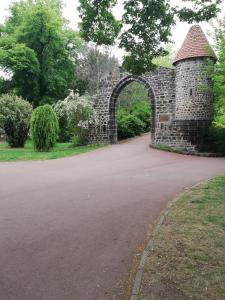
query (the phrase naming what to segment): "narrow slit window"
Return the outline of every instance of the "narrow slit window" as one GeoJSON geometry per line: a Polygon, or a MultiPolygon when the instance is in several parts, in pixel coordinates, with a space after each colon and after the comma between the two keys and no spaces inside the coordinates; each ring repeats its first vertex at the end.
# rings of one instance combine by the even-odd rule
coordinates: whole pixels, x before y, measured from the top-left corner
{"type": "Polygon", "coordinates": [[[105,133],[107,132],[107,127],[108,126],[104,125],[102,127],[102,132],[105,133]]]}

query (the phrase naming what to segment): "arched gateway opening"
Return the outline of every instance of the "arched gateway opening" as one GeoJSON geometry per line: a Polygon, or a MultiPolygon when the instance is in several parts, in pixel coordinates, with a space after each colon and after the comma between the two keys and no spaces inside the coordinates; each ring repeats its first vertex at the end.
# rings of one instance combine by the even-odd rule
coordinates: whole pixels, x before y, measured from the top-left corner
{"type": "Polygon", "coordinates": [[[156,118],[155,116],[156,112],[155,97],[154,92],[151,86],[144,78],[137,76],[127,75],[129,76],[125,77],[116,85],[111,94],[109,102],[109,137],[110,143],[115,144],[118,142],[118,130],[116,114],[117,109],[118,99],[122,91],[129,85],[134,82],[138,83],[144,86],[148,92],[149,99],[151,108],[151,139],[154,139],[156,118]]]}

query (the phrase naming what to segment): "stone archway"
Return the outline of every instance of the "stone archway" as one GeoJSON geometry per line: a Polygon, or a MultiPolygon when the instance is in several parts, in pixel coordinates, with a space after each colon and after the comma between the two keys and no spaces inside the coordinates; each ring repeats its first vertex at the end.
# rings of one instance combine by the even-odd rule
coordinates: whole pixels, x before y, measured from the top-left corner
{"type": "Polygon", "coordinates": [[[117,130],[115,117],[116,113],[116,101],[119,94],[124,87],[133,81],[138,82],[146,86],[152,99],[151,103],[153,115],[151,137],[151,145],[169,143],[171,140],[172,123],[174,118],[175,106],[175,73],[174,69],[166,68],[161,68],[141,76],[136,76],[126,73],[121,75],[121,77],[116,79],[111,77],[106,78],[100,81],[97,94],[93,98],[95,103],[95,107],[100,120],[100,126],[97,128],[93,126],[89,127],[89,139],[90,143],[117,143],[117,130]]]}
{"type": "Polygon", "coordinates": [[[148,81],[147,81],[143,78],[139,76],[128,75],[120,80],[119,82],[114,88],[111,95],[109,102],[109,137],[110,143],[114,144],[117,143],[118,139],[117,133],[118,133],[117,127],[116,114],[116,108],[117,100],[122,90],[128,85],[133,82],[137,82],[145,86],[148,91],[148,94],[151,100],[151,109],[152,113],[151,126],[151,139],[154,139],[155,130],[156,124],[155,125],[156,119],[155,115],[156,113],[156,108],[154,91],[148,81]]]}

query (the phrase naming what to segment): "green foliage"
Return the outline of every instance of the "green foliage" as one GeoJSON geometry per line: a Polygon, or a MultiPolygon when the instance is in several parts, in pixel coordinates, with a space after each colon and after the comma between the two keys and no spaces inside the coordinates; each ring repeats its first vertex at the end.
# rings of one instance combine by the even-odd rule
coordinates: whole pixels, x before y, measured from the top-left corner
{"type": "Polygon", "coordinates": [[[210,127],[208,137],[206,143],[206,148],[213,152],[221,153],[225,153],[225,124],[223,125],[224,124],[214,122],[212,126],[210,127]]]}
{"type": "Polygon", "coordinates": [[[79,132],[77,135],[73,136],[72,140],[72,144],[74,147],[78,147],[87,145],[88,143],[87,135],[86,134],[82,134],[82,132],[79,132]]]}
{"type": "Polygon", "coordinates": [[[118,111],[117,116],[118,136],[119,139],[128,138],[133,137],[139,135],[144,132],[144,128],[145,124],[137,117],[133,114],[130,114],[129,111],[124,108],[120,108],[118,111]]]}
{"type": "Polygon", "coordinates": [[[119,139],[127,138],[136,136],[141,134],[150,130],[151,118],[151,105],[150,107],[151,100],[149,96],[148,91],[145,86],[141,84],[136,82],[132,82],[123,89],[120,94],[118,98],[117,107],[118,105],[117,115],[118,135],[119,139]]]}
{"type": "Polygon", "coordinates": [[[59,130],[58,141],[61,142],[69,142],[71,139],[72,133],[70,127],[68,115],[68,109],[66,103],[63,101],[58,101],[55,105],[54,103],[53,108],[57,116],[59,124],[59,130]]]}
{"type": "Polygon", "coordinates": [[[38,96],[38,80],[40,73],[40,66],[37,58],[34,51],[26,46],[25,44],[16,44],[8,49],[0,49],[0,66],[3,66],[5,71],[8,73],[13,73],[13,77],[9,80],[5,80],[2,85],[1,92],[6,88],[6,90],[14,90],[14,92],[25,97],[31,101],[31,98],[36,99],[38,96]]]}
{"type": "Polygon", "coordinates": [[[168,44],[165,48],[168,54],[164,56],[160,56],[153,59],[153,62],[156,66],[161,67],[169,68],[173,68],[173,63],[175,56],[175,52],[174,54],[173,48],[171,44],[168,44]]]}
{"type": "Polygon", "coordinates": [[[66,27],[66,22],[62,16],[62,6],[61,1],[49,0],[23,0],[25,1],[13,2],[10,8],[10,15],[3,26],[1,26],[0,49],[0,65],[7,74],[10,75],[4,84],[3,89],[7,85],[8,90],[12,90],[30,101],[36,106],[42,103],[52,103],[59,99],[64,97],[67,90],[73,86],[74,72],[76,64],[77,50],[80,46],[80,41],[77,34],[66,27]]]}
{"type": "Polygon", "coordinates": [[[151,110],[149,100],[151,99],[148,99],[148,101],[142,101],[138,102],[133,105],[132,110],[133,115],[137,117],[137,118],[143,122],[143,128],[144,132],[146,132],[150,130],[151,120],[151,110]]]}
{"type": "Polygon", "coordinates": [[[151,61],[156,57],[166,55],[167,53],[161,43],[168,43],[171,35],[171,28],[174,23],[174,12],[168,2],[164,0],[155,0],[151,1],[141,0],[127,0],[125,3],[125,13],[123,17],[123,22],[127,25],[129,25],[127,30],[121,35],[120,47],[124,48],[128,54],[124,57],[124,65],[125,69],[134,74],[141,74],[146,72],[155,68],[155,64],[151,61]]]}
{"type": "Polygon", "coordinates": [[[70,129],[72,133],[74,145],[78,146],[87,144],[88,142],[88,128],[91,123],[96,123],[99,121],[95,118],[95,114],[94,105],[89,95],[85,95],[81,96],[71,91],[70,95],[67,97],[68,101],[68,117],[70,129]]]}
{"type": "Polygon", "coordinates": [[[150,98],[148,94],[148,90],[144,85],[137,82],[133,82],[129,84],[121,91],[121,92],[118,98],[118,105],[124,107],[131,109],[132,105],[141,101],[146,101],[144,102],[150,103],[150,98]]]}
{"type": "Polygon", "coordinates": [[[152,59],[157,57],[167,55],[165,46],[170,40],[172,27],[179,19],[191,23],[197,21],[209,20],[217,15],[222,0],[192,0],[182,1],[181,8],[173,6],[172,1],[166,0],[124,0],[124,14],[122,20],[123,29],[121,35],[119,36],[120,28],[120,23],[117,22],[112,14],[112,8],[116,2],[115,0],[111,1],[107,0],[102,1],[90,0],[80,0],[81,15],[82,21],[81,26],[83,35],[86,40],[95,42],[99,44],[112,44],[116,37],[119,37],[120,43],[120,47],[126,51],[123,64],[126,70],[137,75],[153,70],[156,66],[152,59]],[[189,8],[191,3],[194,8],[189,8]]]}
{"type": "Polygon", "coordinates": [[[217,32],[218,50],[219,50],[218,55],[218,61],[216,65],[209,63],[209,68],[208,72],[213,81],[214,85],[214,121],[212,125],[209,130],[208,134],[205,141],[204,150],[215,152],[225,153],[225,19],[223,19],[217,32]]]}
{"type": "Polygon", "coordinates": [[[209,129],[208,133],[206,137],[204,148],[204,151],[209,151],[219,153],[225,153],[225,114],[223,115],[217,116],[209,129]]]}
{"type": "Polygon", "coordinates": [[[46,104],[35,109],[32,115],[31,120],[31,131],[32,139],[35,150],[39,151],[40,152],[46,151],[46,152],[51,150],[54,146],[58,138],[59,126],[57,117],[53,109],[50,105],[46,104]]]}
{"type": "Polygon", "coordinates": [[[111,73],[112,77],[119,78],[120,71],[119,68],[119,63],[117,59],[110,53],[110,47],[105,47],[101,51],[95,47],[91,46],[86,43],[85,42],[80,52],[81,54],[78,60],[78,65],[76,69],[76,82],[75,84],[81,95],[88,91],[88,94],[92,95],[96,93],[100,78],[105,78],[111,73]]]}
{"type": "MultiPolygon", "coordinates": [[[[60,121],[61,129],[60,127],[61,135],[65,132],[68,137],[72,138],[73,144],[77,146],[78,145],[84,145],[88,143],[88,130],[89,124],[98,124],[98,120],[96,116],[96,112],[95,112],[93,103],[90,97],[86,94],[80,97],[78,94],[71,90],[68,96],[62,101],[57,102],[54,106],[54,109],[60,121]]],[[[65,138],[62,135],[61,138],[65,138]]]]}
{"type": "Polygon", "coordinates": [[[99,1],[93,0],[79,0],[80,4],[79,8],[80,14],[82,21],[80,24],[81,32],[82,37],[87,41],[92,41],[99,45],[105,44],[106,45],[111,45],[114,43],[115,39],[120,31],[122,25],[115,18],[112,13],[112,9],[116,4],[117,1],[113,0],[103,0],[99,1]]]}
{"type": "Polygon", "coordinates": [[[5,94],[0,97],[0,125],[4,130],[6,134],[6,138],[8,143],[11,147],[24,147],[25,142],[27,138],[29,130],[29,123],[32,111],[32,106],[26,101],[19,97],[13,95],[5,94]]]}
{"type": "Polygon", "coordinates": [[[220,11],[219,6],[224,1],[222,0],[188,0],[187,3],[191,3],[193,6],[191,9],[190,7],[183,5],[181,9],[176,8],[176,13],[181,21],[191,23],[195,22],[208,21],[213,18],[217,16],[217,15],[220,11]]]}
{"type": "Polygon", "coordinates": [[[132,137],[139,135],[150,130],[151,116],[151,111],[149,102],[144,101],[140,101],[140,102],[135,103],[134,102],[130,108],[126,107],[120,107],[118,110],[117,115],[118,137],[120,139],[132,137]]]}
{"type": "Polygon", "coordinates": [[[225,115],[225,18],[224,18],[220,25],[220,27],[218,31],[218,37],[217,35],[219,52],[218,57],[218,63],[216,64],[213,79],[214,83],[215,101],[215,110],[216,116],[225,115]]]}

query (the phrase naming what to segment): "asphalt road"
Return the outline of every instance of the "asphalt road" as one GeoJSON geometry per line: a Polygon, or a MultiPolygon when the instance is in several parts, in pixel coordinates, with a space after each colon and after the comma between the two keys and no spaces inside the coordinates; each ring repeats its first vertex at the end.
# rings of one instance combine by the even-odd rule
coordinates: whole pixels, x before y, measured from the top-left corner
{"type": "MultiPolygon", "coordinates": [[[[143,136],[118,145],[109,146],[86,154],[58,160],[29,162],[0,163],[0,300],[100,300],[112,297],[112,292],[119,283],[127,279],[133,255],[138,246],[142,243],[149,224],[153,224],[166,205],[174,196],[185,188],[203,180],[225,173],[225,158],[207,158],[188,156],[154,150],[149,148],[149,136],[143,136]]],[[[118,294],[114,299],[119,300],[118,294]]]]}

